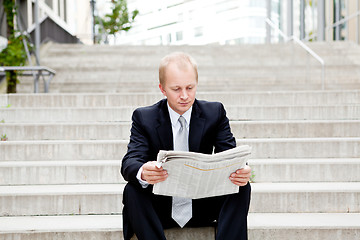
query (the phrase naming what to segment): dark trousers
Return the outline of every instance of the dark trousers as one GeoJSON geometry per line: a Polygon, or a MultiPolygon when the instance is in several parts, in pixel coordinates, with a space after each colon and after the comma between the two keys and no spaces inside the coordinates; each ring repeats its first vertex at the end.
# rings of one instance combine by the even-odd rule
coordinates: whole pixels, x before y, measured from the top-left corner
{"type": "MultiPolygon", "coordinates": [[[[135,234],[139,240],[155,240],[166,239],[163,230],[174,227],[178,227],[177,223],[171,218],[172,197],[151,194],[151,189],[144,189],[129,182],[124,189],[123,200],[124,207],[123,212],[123,227],[124,239],[128,240],[135,234]]],[[[245,186],[239,188],[239,192],[235,194],[193,200],[193,217],[184,227],[191,227],[214,226],[214,221],[217,221],[217,227],[216,240],[243,240],[247,239],[247,217],[250,201],[251,187],[249,183],[245,186]]]]}

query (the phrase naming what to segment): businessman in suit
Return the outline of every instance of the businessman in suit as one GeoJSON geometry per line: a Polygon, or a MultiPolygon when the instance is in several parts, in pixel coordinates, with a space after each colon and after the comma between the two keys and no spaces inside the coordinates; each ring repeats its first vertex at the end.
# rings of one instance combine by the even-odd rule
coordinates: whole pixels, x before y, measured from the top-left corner
{"type": "Polygon", "coordinates": [[[160,89],[166,98],[151,106],[136,109],[133,114],[130,141],[128,145],[128,150],[122,161],[121,172],[124,178],[128,182],[124,190],[123,201],[124,205],[123,214],[123,225],[124,239],[129,240],[135,232],[138,239],[166,239],[164,235],[164,229],[175,227],[190,227],[213,226],[215,221],[217,225],[216,239],[236,240],[247,239],[247,216],[249,208],[251,188],[249,182],[251,169],[247,166],[237,170],[229,176],[229,181],[240,187],[238,193],[220,196],[198,199],[180,199],[180,207],[188,210],[181,210],[182,222],[176,220],[176,197],[156,195],[152,193],[152,185],[166,180],[168,175],[165,169],[156,167],[155,162],[159,150],[178,150],[178,136],[185,134],[187,151],[210,154],[224,151],[236,147],[236,141],[232,134],[226,113],[221,103],[197,100],[195,96],[198,83],[197,65],[192,57],[184,53],[176,52],[166,56],[161,60],[159,70],[160,89]]]}

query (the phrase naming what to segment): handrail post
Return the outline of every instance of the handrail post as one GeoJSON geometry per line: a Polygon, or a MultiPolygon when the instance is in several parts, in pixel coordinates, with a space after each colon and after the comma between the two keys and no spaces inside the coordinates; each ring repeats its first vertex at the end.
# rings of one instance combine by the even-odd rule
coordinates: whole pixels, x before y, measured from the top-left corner
{"type": "Polygon", "coordinates": [[[305,37],[305,0],[300,0],[300,39],[304,39],[305,37]]]}
{"type": "MultiPolygon", "coordinates": [[[[356,40],[357,44],[360,44],[360,39],[359,26],[360,28],[359,24],[360,18],[359,20],[359,15],[357,15],[356,24],[356,40]]],[[[358,12],[360,11],[359,2],[360,1],[356,1],[357,3],[357,12],[358,12]]]]}
{"type": "Polygon", "coordinates": [[[322,67],[322,71],[321,75],[322,81],[322,90],[325,90],[325,66],[323,63],[322,67]]]}
{"type": "Polygon", "coordinates": [[[37,64],[39,67],[40,63],[40,33],[39,16],[39,9],[38,0],[35,0],[34,19],[35,17],[35,53],[37,61],[37,64]]]}
{"type": "MultiPolygon", "coordinates": [[[[271,19],[271,0],[266,0],[267,18],[267,19],[271,19]]],[[[266,43],[271,43],[271,30],[270,26],[266,26],[266,43]]]]}
{"type": "Polygon", "coordinates": [[[317,27],[318,25],[318,32],[317,37],[318,41],[324,41],[325,39],[325,0],[318,0],[318,7],[317,5],[318,11],[318,19],[317,17],[318,22],[317,27]]]}
{"type": "MultiPolygon", "coordinates": [[[[336,0],[335,3],[335,21],[338,22],[341,20],[341,9],[340,0],[336,0]]],[[[336,41],[340,40],[340,33],[341,29],[339,25],[335,27],[335,39],[336,41]]]]}
{"type": "Polygon", "coordinates": [[[36,78],[34,80],[34,93],[38,93],[39,91],[39,78],[40,74],[39,71],[36,75],[36,78]]]}
{"type": "Polygon", "coordinates": [[[287,0],[287,36],[289,37],[293,35],[293,0],[287,0]]]}

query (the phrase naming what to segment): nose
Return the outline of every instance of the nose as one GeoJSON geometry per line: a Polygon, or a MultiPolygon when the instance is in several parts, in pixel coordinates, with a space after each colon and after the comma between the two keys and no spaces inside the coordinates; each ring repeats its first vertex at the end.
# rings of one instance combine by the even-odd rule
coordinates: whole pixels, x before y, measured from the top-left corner
{"type": "Polygon", "coordinates": [[[181,91],[180,99],[181,97],[181,99],[186,100],[188,98],[188,94],[186,90],[187,89],[185,89],[181,91]]]}

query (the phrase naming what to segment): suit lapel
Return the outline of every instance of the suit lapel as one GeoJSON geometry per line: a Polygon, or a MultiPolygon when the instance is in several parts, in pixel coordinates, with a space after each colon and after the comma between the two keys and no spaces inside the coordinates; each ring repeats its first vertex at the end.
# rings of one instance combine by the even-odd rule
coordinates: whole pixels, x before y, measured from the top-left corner
{"type": "Polygon", "coordinates": [[[189,137],[189,151],[194,152],[199,152],[205,123],[205,119],[201,117],[201,110],[198,105],[196,99],[193,105],[193,107],[192,114],[190,122],[189,137]]]}
{"type": "Polygon", "coordinates": [[[158,124],[159,125],[155,126],[157,130],[161,145],[160,148],[162,150],[173,150],[173,137],[171,123],[167,107],[166,101],[163,101],[159,110],[158,120],[158,124]]]}

